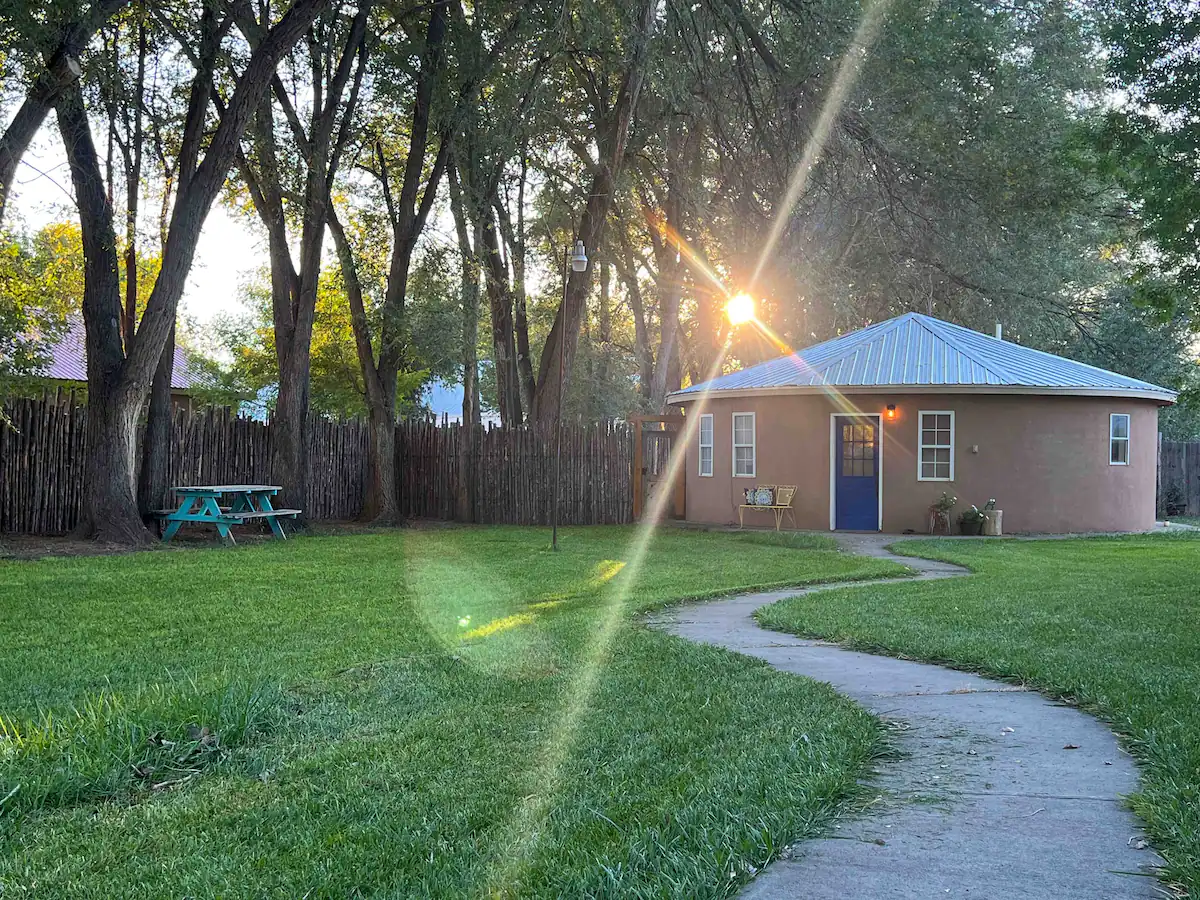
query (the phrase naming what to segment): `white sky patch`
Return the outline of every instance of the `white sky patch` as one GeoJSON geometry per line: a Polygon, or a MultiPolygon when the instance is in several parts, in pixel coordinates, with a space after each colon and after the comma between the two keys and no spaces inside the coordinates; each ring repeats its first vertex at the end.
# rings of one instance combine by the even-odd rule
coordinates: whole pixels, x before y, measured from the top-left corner
{"type": "MultiPolygon", "coordinates": [[[[232,214],[218,202],[213,206],[202,231],[181,304],[181,313],[202,328],[219,314],[236,314],[242,310],[239,287],[252,273],[267,264],[265,237],[251,228],[245,220],[232,214]]],[[[32,232],[52,223],[65,221],[78,222],[78,216],[68,165],[52,116],[32,143],[18,170],[6,213],[7,223],[22,226],[32,232]]],[[[145,247],[157,243],[157,228],[152,232],[148,231],[140,238],[145,247]]],[[[143,211],[156,213],[155,201],[142,198],[143,211]]],[[[123,226],[123,212],[117,209],[115,225],[120,233],[123,226]]]]}

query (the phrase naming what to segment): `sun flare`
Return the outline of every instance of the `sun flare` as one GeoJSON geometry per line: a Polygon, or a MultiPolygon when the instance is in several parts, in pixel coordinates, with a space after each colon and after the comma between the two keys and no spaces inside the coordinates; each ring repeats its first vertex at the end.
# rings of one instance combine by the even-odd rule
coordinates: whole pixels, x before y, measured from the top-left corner
{"type": "Polygon", "coordinates": [[[730,299],[725,308],[726,314],[731,324],[737,326],[750,322],[755,320],[755,301],[749,294],[739,293],[730,299]]]}

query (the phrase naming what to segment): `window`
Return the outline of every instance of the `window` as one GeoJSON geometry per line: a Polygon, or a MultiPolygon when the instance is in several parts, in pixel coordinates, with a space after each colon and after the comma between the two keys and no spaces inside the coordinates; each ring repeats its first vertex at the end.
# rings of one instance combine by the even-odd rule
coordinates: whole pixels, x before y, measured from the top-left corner
{"type": "Polygon", "coordinates": [[[1130,418],[1128,414],[1110,414],[1110,465],[1129,465],[1130,426],[1130,418]]]}
{"type": "Polygon", "coordinates": [[[733,476],[738,477],[755,477],[756,473],[755,426],[755,413],[734,413],[732,418],[733,426],[733,476]]]}
{"type": "Polygon", "coordinates": [[[709,477],[713,476],[713,457],[714,447],[713,414],[702,414],[699,419],[699,475],[709,477]]]}
{"type": "Polygon", "coordinates": [[[952,481],[954,477],[954,413],[950,411],[920,411],[919,417],[918,481],[952,481]]]}

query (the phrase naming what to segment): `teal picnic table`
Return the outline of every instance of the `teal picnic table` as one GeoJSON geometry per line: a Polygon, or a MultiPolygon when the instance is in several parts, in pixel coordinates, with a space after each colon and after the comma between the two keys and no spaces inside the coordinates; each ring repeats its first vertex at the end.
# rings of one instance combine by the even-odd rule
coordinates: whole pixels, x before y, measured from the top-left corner
{"type": "Polygon", "coordinates": [[[180,500],[176,510],[160,510],[155,514],[166,523],[162,538],[164,543],[172,539],[184,523],[213,525],[224,540],[234,543],[230,527],[257,520],[266,521],[276,539],[286,539],[279,518],[294,518],[302,512],[298,509],[275,509],[271,499],[280,492],[281,487],[270,485],[210,485],[206,486],[179,486],[172,489],[180,500]],[[225,498],[231,498],[228,506],[220,505],[225,498]]]}

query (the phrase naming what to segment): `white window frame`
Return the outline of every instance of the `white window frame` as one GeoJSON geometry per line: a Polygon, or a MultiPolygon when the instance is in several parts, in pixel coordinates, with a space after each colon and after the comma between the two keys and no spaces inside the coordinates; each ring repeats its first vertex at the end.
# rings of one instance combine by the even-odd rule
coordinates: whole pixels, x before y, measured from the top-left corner
{"type": "Polygon", "coordinates": [[[1132,421],[1129,413],[1110,413],[1108,454],[1110,466],[1129,466],[1131,458],[1131,431],[1132,421]],[[1118,441],[1123,441],[1125,445],[1125,461],[1114,461],[1112,457],[1113,444],[1118,441]],[[1126,421],[1126,436],[1122,438],[1114,435],[1115,420],[1123,417],[1126,421]]]}
{"type": "Polygon", "coordinates": [[[715,441],[714,418],[713,414],[707,413],[700,416],[698,422],[698,476],[703,477],[713,477],[715,469],[715,441]],[[708,471],[705,472],[703,452],[707,447],[710,451],[708,471]],[[707,444],[704,440],[704,427],[707,419],[709,438],[707,444]]]}
{"type": "Polygon", "coordinates": [[[750,478],[757,478],[756,413],[749,411],[731,413],[731,435],[732,453],[731,470],[733,477],[750,478]],[[740,416],[749,416],[751,420],[751,442],[747,444],[737,444],[737,436],[736,419],[740,416]],[[737,449],[749,447],[751,451],[751,471],[747,473],[738,473],[737,468],[737,449]]]}
{"type": "Polygon", "coordinates": [[[956,431],[955,412],[951,410],[919,410],[917,424],[918,428],[917,480],[921,482],[953,482],[955,478],[955,443],[956,431]],[[925,415],[948,415],[950,420],[950,439],[949,447],[941,444],[925,444],[923,438],[924,429],[923,420],[925,415]],[[923,453],[924,449],[949,449],[950,453],[949,468],[949,477],[927,477],[922,474],[922,465],[923,453]]]}

